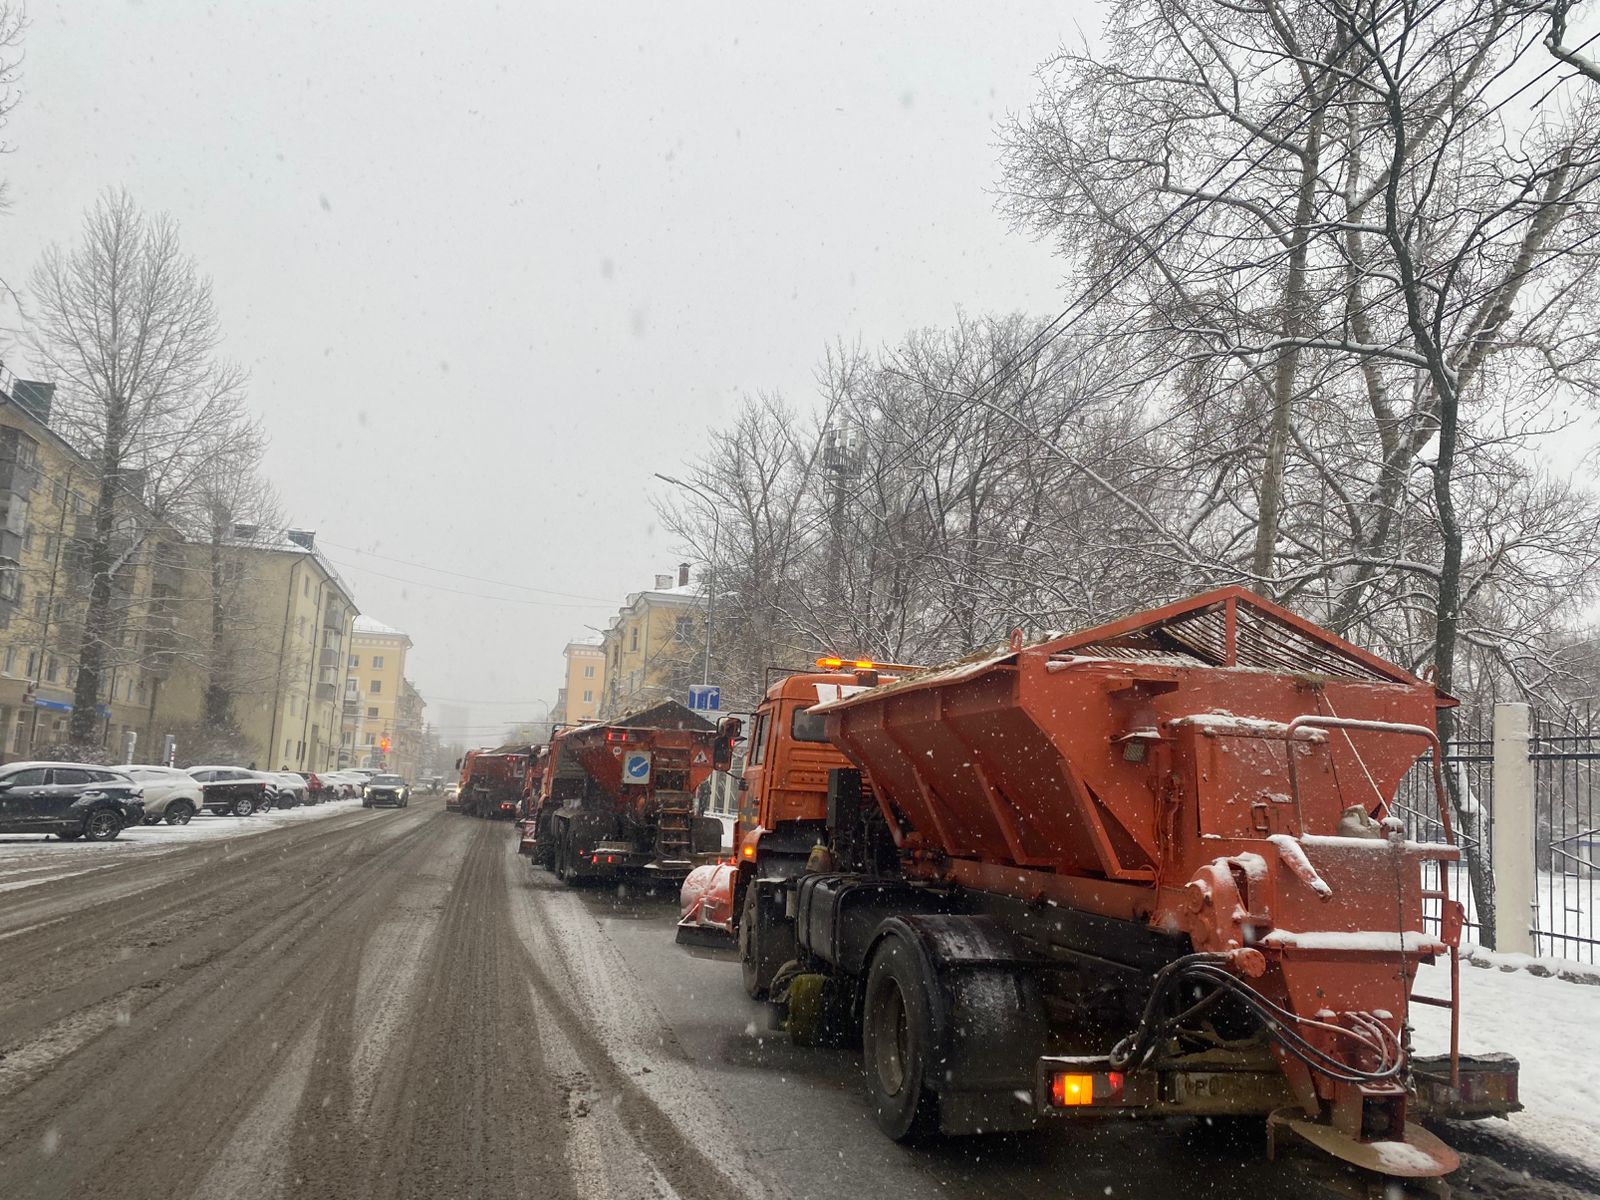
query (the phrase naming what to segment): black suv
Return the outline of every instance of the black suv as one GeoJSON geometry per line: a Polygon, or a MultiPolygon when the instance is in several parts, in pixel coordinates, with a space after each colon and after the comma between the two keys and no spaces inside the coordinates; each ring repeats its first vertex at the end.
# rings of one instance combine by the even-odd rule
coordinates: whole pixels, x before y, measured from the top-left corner
{"type": "Polygon", "coordinates": [[[391,774],[378,774],[371,777],[363,788],[362,797],[363,807],[373,807],[379,804],[391,804],[397,807],[404,807],[408,805],[410,790],[403,777],[391,774]]]}
{"type": "Polygon", "coordinates": [[[272,796],[266,779],[259,773],[241,768],[222,766],[197,766],[188,769],[188,773],[202,785],[205,809],[213,814],[245,817],[271,807],[272,796]]]}
{"type": "Polygon", "coordinates": [[[53,833],[63,841],[83,837],[93,841],[115,840],[124,827],[141,825],[144,815],[141,787],[122,772],[91,764],[24,762],[0,766],[0,833],[53,833]]]}

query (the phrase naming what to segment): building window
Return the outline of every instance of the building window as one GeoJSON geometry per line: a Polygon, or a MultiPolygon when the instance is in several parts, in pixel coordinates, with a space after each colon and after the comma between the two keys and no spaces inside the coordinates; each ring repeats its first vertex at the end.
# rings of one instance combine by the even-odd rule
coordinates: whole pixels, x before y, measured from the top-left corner
{"type": "Polygon", "coordinates": [[[66,679],[68,686],[75,686],[79,672],[79,667],[75,666],[69,666],[66,679]]]}
{"type": "Polygon", "coordinates": [[[370,747],[376,744],[376,733],[366,733],[365,744],[370,747]]]}
{"type": "Polygon", "coordinates": [[[631,631],[630,646],[630,651],[637,651],[639,648],[639,631],[637,626],[634,626],[631,631]]]}
{"type": "Polygon", "coordinates": [[[47,604],[46,596],[43,593],[36,595],[34,605],[34,615],[36,619],[43,620],[46,614],[47,604]]]}
{"type": "Polygon", "coordinates": [[[372,669],[377,670],[383,670],[385,661],[384,656],[375,655],[372,659],[372,669]]]}
{"type": "Polygon", "coordinates": [[[31,680],[36,679],[36,671],[38,656],[38,651],[30,651],[27,656],[26,677],[31,680]]]}
{"type": "Polygon", "coordinates": [[[675,628],[674,637],[677,642],[687,642],[691,640],[692,634],[692,619],[687,616],[678,616],[675,621],[675,628]]]}
{"type": "Polygon", "coordinates": [[[309,577],[303,577],[302,584],[303,582],[303,597],[309,598],[310,594],[309,581],[309,577]]]}
{"type": "Polygon", "coordinates": [[[359,656],[355,654],[350,654],[348,661],[348,665],[349,669],[355,669],[359,668],[360,662],[359,656]]]}
{"type": "Polygon", "coordinates": [[[21,601],[21,578],[19,568],[11,566],[0,567],[0,600],[16,603],[21,601]]]}
{"type": "Polygon", "coordinates": [[[14,647],[9,647],[5,650],[3,662],[3,667],[0,667],[0,672],[7,676],[12,676],[15,663],[16,651],[14,647]]]}
{"type": "Polygon", "coordinates": [[[585,703],[591,703],[593,700],[593,694],[592,690],[585,690],[583,694],[583,699],[585,703]]]}
{"type": "Polygon", "coordinates": [[[371,719],[377,718],[379,714],[379,709],[375,706],[370,706],[367,710],[367,717],[371,719]]]}
{"type": "Polygon", "coordinates": [[[143,677],[138,681],[137,688],[137,698],[140,703],[146,702],[148,694],[148,687],[147,682],[143,677]]]}
{"type": "Polygon", "coordinates": [[[592,665],[587,665],[584,669],[584,678],[593,678],[595,675],[595,667],[592,665]]]}
{"type": "Polygon", "coordinates": [[[30,523],[25,532],[23,547],[25,551],[32,551],[34,544],[34,530],[30,523]]]}
{"type": "Polygon", "coordinates": [[[63,502],[65,491],[63,483],[59,480],[54,480],[52,488],[52,503],[59,507],[63,502]]]}
{"type": "Polygon", "coordinates": [[[47,672],[46,677],[48,682],[54,683],[58,680],[59,670],[59,661],[52,655],[48,660],[47,672]]]}
{"type": "Polygon", "coordinates": [[[382,684],[380,680],[375,679],[370,682],[369,689],[369,694],[374,695],[381,694],[382,684]]]}

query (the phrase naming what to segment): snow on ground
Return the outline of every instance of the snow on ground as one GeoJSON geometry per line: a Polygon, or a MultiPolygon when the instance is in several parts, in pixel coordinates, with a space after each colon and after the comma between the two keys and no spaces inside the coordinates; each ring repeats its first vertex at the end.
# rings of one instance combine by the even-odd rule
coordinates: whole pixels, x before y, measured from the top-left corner
{"type": "MultiPolygon", "coordinates": [[[[1476,950],[1473,963],[1463,959],[1461,966],[1461,1050],[1465,1055],[1498,1051],[1512,1054],[1520,1063],[1519,1095],[1525,1110],[1510,1117],[1509,1128],[1516,1135],[1590,1164],[1600,1157],[1600,1050],[1600,987],[1531,974],[1509,959],[1476,950]]],[[[1416,1028],[1415,1049],[1422,1054],[1447,1052],[1449,1043],[1449,1010],[1414,1004],[1409,1013],[1416,1028]]],[[[1439,997],[1449,996],[1448,959],[1420,969],[1417,993],[1439,997]]]]}
{"type": "Polygon", "coordinates": [[[360,802],[344,800],[256,814],[243,818],[197,815],[185,826],[160,825],[126,828],[115,841],[98,843],[85,841],[63,842],[48,834],[0,834],[0,893],[36,885],[53,879],[100,870],[132,854],[168,852],[194,843],[234,840],[294,824],[323,819],[339,812],[348,812],[360,802]]]}

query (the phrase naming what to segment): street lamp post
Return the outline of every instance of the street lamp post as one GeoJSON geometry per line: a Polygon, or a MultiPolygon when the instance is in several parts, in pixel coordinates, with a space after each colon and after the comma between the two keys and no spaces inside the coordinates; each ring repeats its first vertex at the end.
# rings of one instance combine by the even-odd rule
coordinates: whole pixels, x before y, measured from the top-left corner
{"type": "Polygon", "coordinates": [[[713,538],[708,565],[706,643],[702,683],[708,686],[711,664],[712,640],[714,625],[715,581],[715,561],[720,533],[720,516],[717,504],[708,494],[699,487],[676,478],[655,472],[655,477],[663,481],[691,492],[706,502],[713,518],[713,538]]]}

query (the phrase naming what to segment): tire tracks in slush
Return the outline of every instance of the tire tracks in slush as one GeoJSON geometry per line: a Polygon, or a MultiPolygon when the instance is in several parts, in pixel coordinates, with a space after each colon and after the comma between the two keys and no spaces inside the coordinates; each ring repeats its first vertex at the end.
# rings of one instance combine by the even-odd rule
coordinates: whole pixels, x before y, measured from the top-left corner
{"type": "MultiPolygon", "coordinates": [[[[623,1141],[603,1133],[594,1137],[606,1147],[600,1163],[613,1182],[611,1195],[678,1195],[686,1198],[785,1197],[781,1187],[751,1171],[732,1149],[740,1143],[702,1073],[682,1059],[668,1026],[649,1000],[647,991],[576,894],[563,887],[530,885],[526,862],[502,841],[498,871],[525,960],[527,976],[557,1061],[575,1065],[582,1074],[570,1083],[586,1103],[587,1117],[626,1135],[623,1141]],[[618,1179],[614,1164],[619,1147],[628,1147],[636,1169],[633,1180],[618,1179]]],[[[592,1153],[574,1166],[592,1172],[592,1153]]]]}

